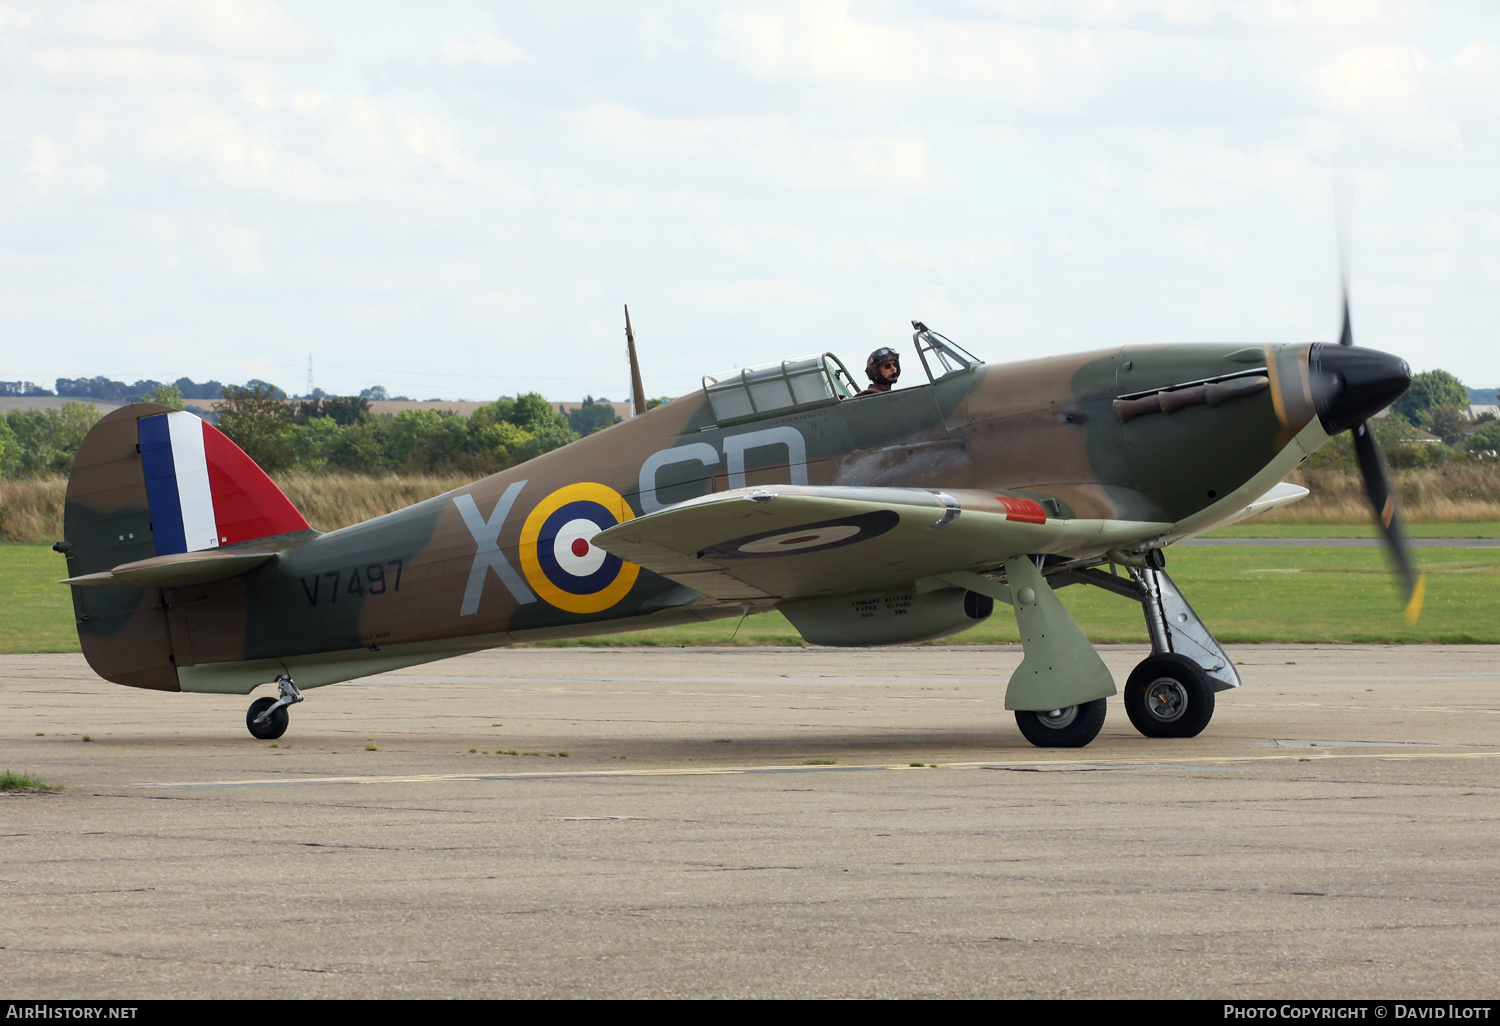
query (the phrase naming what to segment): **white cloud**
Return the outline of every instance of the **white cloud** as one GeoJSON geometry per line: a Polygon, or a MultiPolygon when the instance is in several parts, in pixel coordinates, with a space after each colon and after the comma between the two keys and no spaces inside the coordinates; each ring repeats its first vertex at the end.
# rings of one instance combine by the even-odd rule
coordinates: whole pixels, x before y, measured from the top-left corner
{"type": "Polygon", "coordinates": [[[25,162],[25,169],[32,178],[44,185],[50,185],[58,179],[62,166],[54,141],[47,137],[37,137],[30,142],[30,158],[25,162]]]}
{"type": "Polygon", "coordinates": [[[727,181],[746,181],[801,190],[909,193],[927,190],[934,184],[926,140],[915,134],[842,136],[814,131],[783,116],[657,117],[612,103],[587,107],[578,117],[584,132],[620,155],[632,155],[662,169],[678,168],[697,177],[708,167],[727,181]]]}
{"type": "MultiPolygon", "coordinates": [[[[699,304],[716,313],[740,313],[763,310],[767,308],[788,309],[804,309],[809,306],[826,305],[827,297],[820,295],[817,289],[804,282],[794,280],[747,277],[731,279],[703,287],[693,287],[690,292],[679,287],[673,290],[680,301],[699,304]]],[[[705,367],[703,373],[712,373],[713,369],[705,367]]]]}
{"type": "Polygon", "coordinates": [[[1433,66],[1433,61],[1418,47],[1407,45],[1379,44],[1348,48],[1338,52],[1328,64],[1314,70],[1312,78],[1321,91],[1325,102],[1337,112],[1366,118],[1409,117],[1423,113],[1426,106],[1424,82],[1433,66]]]}
{"type": "Polygon", "coordinates": [[[181,268],[186,260],[194,267],[213,266],[240,278],[262,277],[267,270],[262,246],[268,233],[221,214],[187,218],[157,212],[136,217],[132,227],[141,245],[153,251],[158,266],[168,270],[181,268]]]}
{"type": "Polygon", "coordinates": [[[474,180],[482,175],[478,166],[464,153],[457,128],[438,115],[371,96],[287,89],[264,66],[240,69],[238,86],[194,92],[178,90],[145,92],[131,105],[130,120],[115,127],[114,144],[124,142],[153,168],[164,170],[199,188],[211,187],[287,197],[310,202],[341,202],[379,197],[396,200],[433,178],[474,180]]]}
{"type": "Polygon", "coordinates": [[[36,79],[39,83],[67,89],[89,90],[151,86],[176,87],[205,87],[210,83],[211,72],[209,64],[200,57],[165,52],[137,47],[65,47],[35,49],[30,52],[30,62],[36,79]]]}
{"type": "Polygon", "coordinates": [[[450,65],[489,65],[502,66],[533,61],[531,57],[524,49],[505,39],[490,33],[485,33],[472,40],[448,40],[438,45],[436,52],[440,60],[450,65]]]}
{"type": "Polygon", "coordinates": [[[407,367],[436,346],[492,389],[614,394],[618,303],[629,301],[656,368],[652,391],[688,390],[704,371],[842,345],[860,359],[876,343],[900,344],[906,320],[917,315],[996,359],[1134,342],[1231,337],[1295,341],[1330,333],[1337,278],[1329,165],[1337,156],[1353,180],[1354,277],[1362,344],[1408,345],[1478,385],[1500,383],[1494,248],[1500,218],[1493,125],[1500,110],[1500,27],[1415,1],[1008,0],[939,6],[822,2],[618,5],[411,5],[348,0],[291,3],[0,2],[0,215],[7,223],[0,292],[9,337],[29,339],[10,375],[229,376],[249,351],[271,381],[315,350],[329,365],[407,367]],[[151,351],[199,364],[141,368],[151,351]],[[90,365],[51,367],[57,351],[90,365]]]}
{"type": "Polygon", "coordinates": [[[56,45],[63,42],[109,48],[139,48],[170,52],[248,57],[274,61],[317,53],[325,41],[322,33],[295,19],[269,0],[135,0],[95,0],[91,2],[40,0],[12,0],[0,9],[0,29],[14,25],[41,41],[56,45]]]}
{"type": "Polygon", "coordinates": [[[1452,57],[1438,66],[1435,73],[1436,87],[1443,100],[1450,108],[1468,113],[1466,120],[1483,122],[1500,114],[1500,43],[1489,40],[1470,40],[1461,46],[1452,57]]]}
{"type": "Polygon", "coordinates": [[[854,17],[849,3],[836,0],[721,14],[719,21],[720,47],[727,57],[761,80],[814,83],[877,97],[946,96],[963,95],[1020,108],[1066,109],[1097,93],[1104,75],[1143,46],[1145,36],[1127,32],[1092,33],[1003,23],[932,19],[907,22],[873,22],[854,17]]]}
{"type": "Polygon", "coordinates": [[[72,194],[97,194],[107,187],[110,179],[108,171],[97,164],[63,155],[54,139],[47,136],[37,136],[30,140],[27,146],[28,155],[22,166],[27,177],[44,193],[64,190],[72,194]]]}
{"type": "Polygon", "coordinates": [[[1369,132],[1402,145],[1426,148],[1440,146],[1451,154],[1490,141],[1492,120],[1500,110],[1500,46],[1489,40],[1468,40],[1449,57],[1438,61],[1421,47],[1407,43],[1384,42],[1338,49],[1307,75],[1322,108],[1369,132]]]}
{"type": "Polygon", "coordinates": [[[1028,23],[1092,27],[1158,27],[1219,28],[1336,29],[1344,31],[1367,26],[1410,27],[1425,21],[1425,4],[1417,0],[1387,0],[1378,4],[1365,0],[1236,0],[1230,4],[1220,0],[974,0],[973,8],[1028,23]]]}
{"type": "Polygon", "coordinates": [[[1223,132],[1172,133],[1142,130],[1134,141],[1137,165],[1149,171],[1143,184],[1155,204],[1164,208],[1195,207],[1215,209],[1274,206],[1283,209],[1325,204],[1331,196],[1328,167],[1303,148],[1282,143],[1257,146],[1238,145],[1223,132]]]}

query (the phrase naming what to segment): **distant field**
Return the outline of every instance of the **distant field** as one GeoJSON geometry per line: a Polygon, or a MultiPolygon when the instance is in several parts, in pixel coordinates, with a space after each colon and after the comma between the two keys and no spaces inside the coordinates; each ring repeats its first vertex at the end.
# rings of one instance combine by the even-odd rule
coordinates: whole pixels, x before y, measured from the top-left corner
{"type": "Polygon", "coordinates": [[[69,588],[54,583],[66,575],[65,561],[47,545],[22,544],[0,544],[0,654],[79,651],[74,624],[69,588]]]}
{"type": "MultiPolygon", "coordinates": [[[[1460,462],[1439,469],[1399,470],[1392,473],[1412,537],[1500,537],[1500,464],[1460,462]]],[[[274,474],[275,481],[316,530],[330,531],[399,509],[469,483],[464,475],[389,475],[374,477],[344,474],[312,475],[296,471],[274,474]]],[[[1309,497],[1262,514],[1246,524],[1224,529],[1222,536],[1275,537],[1325,537],[1366,536],[1373,532],[1363,485],[1357,474],[1325,470],[1292,475],[1288,480],[1311,488],[1309,497]]],[[[0,541],[52,543],[61,537],[66,477],[0,479],[0,541]]]]}
{"type": "MultiPolygon", "coordinates": [[[[1381,549],[1264,547],[1176,548],[1171,553],[1171,573],[1195,608],[1222,642],[1500,643],[1500,549],[1423,549],[1417,554],[1429,582],[1424,614],[1416,627],[1406,625],[1381,549]]],[[[63,560],[44,545],[0,544],[0,653],[78,651],[68,590],[53,583],[63,575],[63,560]]],[[[801,644],[799,636],[779,613],[734,620],[549,644],[617,646],[801,644]]],[[[1092,640],[1102,643],[1146,641],[1138,605],[1084,585],[1058,592],[1092,640]]],[[[942,643],[1014,643],[1019,640],[1009,607],[1000,606],[986,623],[942,643]]]]}
{"type": "MultiPolygon", "coordinates": [[[[1203,537],[1220,538],[1374,538],[1380,534],[1372,522],[1340,524],[1336,523],[1264,523],[1258,519],[1208,532],[1203,537]]],[[[1405,533],[1411,538],[1500,538],[1500,521],[1480,521],[1469,523],[1407,523],[1405,533]]]]}
{"type": "MultiPolygon", "coordinates": [[[[1338,549],[1263,547],[1177,548],[1170,553],[1170,572],[1193,606],[1221,642],[1450,643],[1500,643],[1500,549],[1424,549],[1417,555],[1428,582],[1423,615],[1415,628],[1407,625],[1381,549],[1338,549]]],[[[1146,643],[1143,617],[1139,605],[1085,585],[1063,588],[1058,594],[1094,643],[1146,643]]],[[[738,621],[729,621],[556,644],[617,645],[728,644],[738,621]]],[[[734,644],[801,644],[798,634],[778,613],[748,618],[734,639],[734,644]]],[[[1015,621],[1008,607],[1000,606],[987,622],[938,644],[1019,642],[1015,621]]]]}

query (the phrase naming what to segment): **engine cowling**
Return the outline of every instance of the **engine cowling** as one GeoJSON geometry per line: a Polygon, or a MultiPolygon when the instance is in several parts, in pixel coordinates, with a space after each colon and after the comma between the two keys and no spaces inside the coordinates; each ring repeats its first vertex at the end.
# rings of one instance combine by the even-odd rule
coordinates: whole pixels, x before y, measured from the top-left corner
{"type": "Polygon", "coordinates": [[[948,588],[922,593],[910,587],[787,602],[778,607],[809,644],[840,647],[905,644],[953,635],[976,625],[992,615],[994,599],[962,588],[948,588]]]}

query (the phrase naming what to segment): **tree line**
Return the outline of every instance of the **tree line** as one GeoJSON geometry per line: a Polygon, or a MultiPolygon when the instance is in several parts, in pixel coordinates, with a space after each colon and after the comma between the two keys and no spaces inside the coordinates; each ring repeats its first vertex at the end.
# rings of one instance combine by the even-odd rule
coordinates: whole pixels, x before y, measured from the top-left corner
{"type": "MultiPolygon", "coordinates": [[[[59,378],[55,380],[55,390],[43,388],[30,381],[0,381],[0,396],[48,397],[53,396],[83,398],[106,402],[129,403],[142,401],[164,387],[174,387],[182,399],[218,399],[225,386],[220,382],[212,380],[199,384],[186,377],[179,378],[169,386],[153,379],[143,379],[131,384],[99,376],[91,378],[59,378]]],[[[268,384],[253,378],[246,386],[253,387],[268,384]]]]}
{"type": "MultiPolygon", "coordinates": [[[[466,418],[447,411],[411,410],[396,414],[375,414],[370,399],[384,397],[384,389],[368,389],[359,396],[330,396],[317,391],[309,398],[289,401],[282,390],[266,382],[252,381],[243,386],[219,385],[214,417],[221,429],[267,471],[300,470],[309,473],[460,473],[479,476],[503,470],[619,421],[608,401],[587,398],[581,408],[565,416],[538,393],[498,398],[466,418]]],[[[1469,390],[1450,372],[1435,370],[1415,375],[1409,390],[1372,424],[1388,463],[1395,469],[1429,467],[1453,461],[1500,459],[1500,420],[1488,414],[1471,421],[1468,415],[1469,390]],[[1419,428],[1440,438],[1436,443],[1422,436],[1419,428]]],[[[73,401],[55,409],[13,410],[0,419],[0,477],[68,473],[80,441],[101,415],[93,403],[73,401]]],[[[1310,458],[1306,466],[1355,470],[1350,437],[1345,433],[1310,458]]],[[[125,398],[159,402],[181,410],[187,397],[178,386],[140,381],[153,387],[125,398]]]]}
{"type": "MultiPolygon", "coordinates": [[[[1414,469],[1467,460],[1493,460],[1500,457],[1500,420],[1488,412],[1472,420],[1469,415],[1470,390],[1452,373],[1439,369],[1414,375],[1409,389],[1391,405],[1385,416],[1371,420],[1372,429],[1389,466],[1395,469],[1414,469]],[[1426,436],[1437,435],[1437,442],[1426,436]]],[[[1304,464],[1309,468],[1324,467],[1356,471],[1351,435],[1344,433],[1316,453],[1304,464]]]]}
{"type": "Polygon", "coordinates": [[[219,428],[267,471],[297,468],[313,474],[331,471],[366,474],[395,472],[462,473],[477,476],[498,472],[581,437],[562,413],[538,393],[496,399],[466,418],[448,411],[410,410],[395,414],[375,414],[364,397],[331,397],[285,402],[263,387],[225,388],[217,408],[219,428]]]}
{"type": "MultiPolygon", "coordinates": [[[[587,399],[572,415],[563,415],[542,395],[534,393],[496,399],[467,418],[448,411],[410,410],[395,414],[375,414],[367,397],[320,396],[290,401],[272,384],[257,382],[241,386],[221,386],[214,414],[218,427],[266,471],[299,470],[312,474],[338,472],[373,475],[387,473],[462,473],[478,477],[503,470],[619,421],[608,401],[587,399]]],[[[59,408],[11,411],[0,419],[0,476],[11,477],[68,473],[81,440],[101,415],[93,402],[69,401],[59,408]]],[[[175,386],[159,384],[139,398],[183,410],[185,398],[175,386]]]]}

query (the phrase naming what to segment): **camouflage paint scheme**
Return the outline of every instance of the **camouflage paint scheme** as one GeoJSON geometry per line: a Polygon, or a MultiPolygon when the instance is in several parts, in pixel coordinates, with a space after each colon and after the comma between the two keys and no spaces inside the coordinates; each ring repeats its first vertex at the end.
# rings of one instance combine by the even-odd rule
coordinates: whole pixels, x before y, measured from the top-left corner
{"type": "MultiPolygon", "coordinates": [[[[1121,348],[1000,365],[981,364],[925,385],[719,426],[705,392],[696,392],[509,470],[387,516],[329,533],[299,532],[214,551],[264,553],[271,557],[240,576],[178,587],[72,587],[80,637],[89,664],[107,680],[149,689],[246,693],[286,672],[304,688],[523,640],[573,637],[733,616],[816,594],[851,591],[840,565],[865,586],[909,587],[914,580],[897,559],[873,577],[853,571],[883,566],[879,540],[836,549],[835,573],[801,577],[797,591],[706,594],[627,561],[606,585],[582,598],[554,589],[538,564],[537,527],[551,512],[564,517],[571,501],[594,503],[620,523],[714,493],[766,485],[939,490],[962,496],[965,509],[1010,498],[1034,500],[1045,512],[1017,551],[959,546],[936,551],[951,571],[992,571],[1022,552],[1094,557],[1126,544],[1162,545],[1232,519],[1329,438],[1316,418],[1308,376],[1308,346],[1193,345],[1121,348]],[[1258,370],[1270,381],[1242,397],[1120,419],[1117,399],[1258,370]]],[[[136,440],[136,420],[167,408],[138,403],[103,418],[80,448],[68,494],[64,544],[71,578],[155,556],[136,440]]]]}

